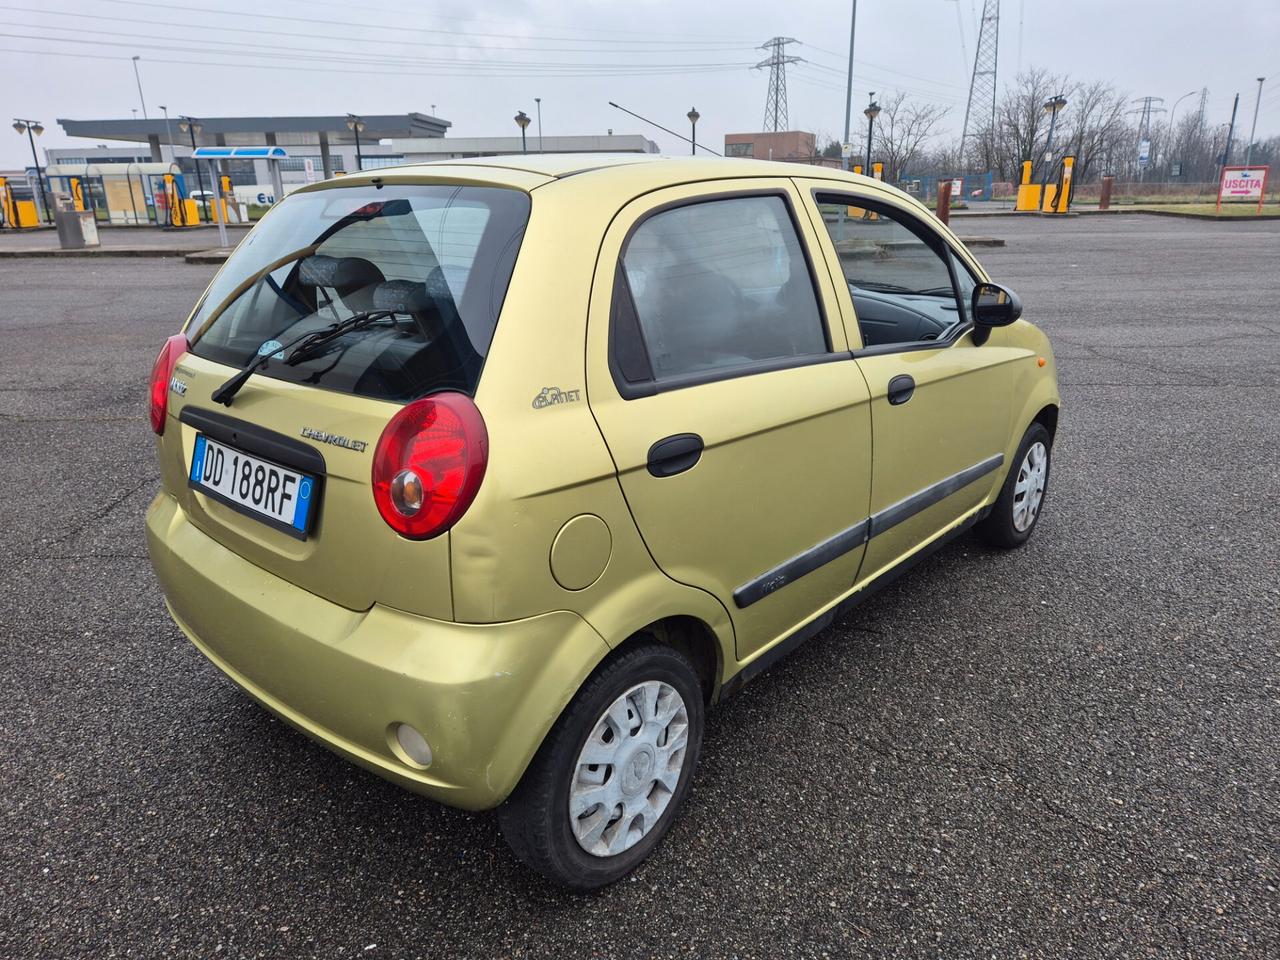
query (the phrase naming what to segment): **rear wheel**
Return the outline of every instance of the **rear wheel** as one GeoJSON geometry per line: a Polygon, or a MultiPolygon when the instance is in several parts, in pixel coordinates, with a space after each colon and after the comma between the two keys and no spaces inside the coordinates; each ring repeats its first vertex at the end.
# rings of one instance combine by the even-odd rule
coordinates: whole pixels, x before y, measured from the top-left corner
{"type": "Polygon", "coordinates": [[[988,543],[999,548],[1010,549],[1020,546],[1030,538],[1041,513],[1048,487],[1052,439],[1047,429],[1041,423],[1033,423],[1024,435],[1000,495],[986,519],[979,526],[979,532],[988,543]]]}
{"type": "Polygon", "coordinates": [[[666,834],[688,792],[700,747],[704,722],[701,686],[692,664],[679,652],[653,642],[629,649],[597,671],[574,698],[551,731],[511,798],[498,810],[499,822],[505,838],[520,859],[547,878],[577,890],[592,890],[621,879],[642,862],[666,834]]]}

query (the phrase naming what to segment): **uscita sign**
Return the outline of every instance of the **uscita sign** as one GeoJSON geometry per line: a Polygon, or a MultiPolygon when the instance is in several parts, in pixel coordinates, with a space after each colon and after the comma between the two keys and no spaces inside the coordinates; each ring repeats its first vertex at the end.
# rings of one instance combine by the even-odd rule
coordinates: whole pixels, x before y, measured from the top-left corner
{"type": "Polygon", "coordinates": [[[1260,213],[1263,202],[1269,170],[1268,165],[1250,167],[1228,166],[1223,168],[1220,181],[1218,197],[1218,209],[1223,202],[1256,202],[1260,213]]]}

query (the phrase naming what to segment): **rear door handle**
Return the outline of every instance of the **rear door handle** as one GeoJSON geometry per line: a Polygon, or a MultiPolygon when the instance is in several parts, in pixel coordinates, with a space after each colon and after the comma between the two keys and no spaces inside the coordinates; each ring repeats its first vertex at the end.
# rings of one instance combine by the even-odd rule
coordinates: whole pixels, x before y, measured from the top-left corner
{"type": "Polygon", "coordinates": [[[905,403],[912,397],[915,387],[915,380],[909,375],[899,375],[894,377],[889,381],[887,394],[888,402],[892,405],[899,405],[905,403]]]}
{"type": "Polygon", "coordinates": [[[692,468],[698,461],[704,448],[704,443],[701,437],[692,433],[684,433],[671,436],[655,442],[648,451],[647,467],[652,476],[660,478],[672,476],[692,468]]]}

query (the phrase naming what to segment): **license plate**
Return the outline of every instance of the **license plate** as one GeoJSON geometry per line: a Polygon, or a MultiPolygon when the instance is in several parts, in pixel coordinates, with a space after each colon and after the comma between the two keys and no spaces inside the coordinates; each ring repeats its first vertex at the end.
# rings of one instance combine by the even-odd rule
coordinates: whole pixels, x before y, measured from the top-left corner
{"type": "Polygon", "coordinates": [[[316,478],[247,453],[197,433],[189,481],[193,488],[242,512],[300,539],[305,539],[314,510],[317,488],[316,478]]]}

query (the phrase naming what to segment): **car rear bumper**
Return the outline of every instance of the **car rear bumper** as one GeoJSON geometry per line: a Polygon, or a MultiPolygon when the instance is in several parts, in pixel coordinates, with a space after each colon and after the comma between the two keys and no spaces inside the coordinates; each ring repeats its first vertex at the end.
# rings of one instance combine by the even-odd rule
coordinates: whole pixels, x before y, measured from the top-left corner
{"type": "Polygon", "coordinates": [[[208,659],[240,687],[280,717],[339,754],[400,785],[450,805],[476,810],[498,805],[511,792],[555,719],[609,647],[577,614],[561,611],[510,623],[471,625],[430,620],[378,605],[361,613],[333,604],[251,564],[194,527],[174,499],[162,492],[148,509],[146,528],[151,559],[175,622],[208,659]],[[434,758],[427,768],[414,765],[395,743],[394,726],[408,722],[426,737],[434,758]]]}

